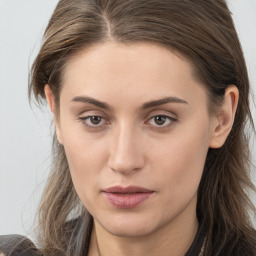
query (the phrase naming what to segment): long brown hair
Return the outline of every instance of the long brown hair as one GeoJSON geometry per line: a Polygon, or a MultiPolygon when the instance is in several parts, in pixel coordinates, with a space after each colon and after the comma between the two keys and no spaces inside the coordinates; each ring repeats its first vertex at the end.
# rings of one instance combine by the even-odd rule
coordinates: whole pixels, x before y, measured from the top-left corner
{"type": "MultiPolygon", "coordinates": [[[[249,191],[255,191],[249,172],[251,167],[248,147],[249,133],[245,128],[249,126],[254,127],[249,105],[249,83],[247,71],[243,54],[230,12],[224,0],[81,0],[60,0],[49,22],[44,35],[43,43],[32,67],[29,88],[29,95],[33,94],[38,102],[42,102],[45,98],[44,89],[45,84],[49,84],[52,90],[57,108],[59,108],[59,97],[61,89],[63,69],[71,57],[88,47],[94,44],[113,40],[125,44],[133,44],[137,42],[149,42],[160,45],[179,53],[192,63],[197,77],[205,86],[209,95],[210,108],[213,112],[215,107],[221,105],[225,90],[230,85],[236,85],[239,91],[240,97],[233,127],[223,147],[216,149],[209,149],[202,178],[198,192],[197,214],[199,221],[207,227],[207,239],[204,254],[208,256],[212,255],[216,256],[223,252],[227,255],[256,255],[256,238],[250,218],[250,214],[255,213],[255,209],[248,195],[249,191]],[[241,247],[236,247],[238,240],[241,247]],[[225,253],[223,248],[229,248],[225,253]]],[[[39,210],[40,245],[45,255],[84,255],[87,249],[86,238],[90,233],[92,218],[80,201],[73,186],[64,149],[54,137],[53,144],[53,162],[52,169],[45,188],[39,210]],[[76,221],[67,221],[75,216],[80,216],[76,221]]]]}

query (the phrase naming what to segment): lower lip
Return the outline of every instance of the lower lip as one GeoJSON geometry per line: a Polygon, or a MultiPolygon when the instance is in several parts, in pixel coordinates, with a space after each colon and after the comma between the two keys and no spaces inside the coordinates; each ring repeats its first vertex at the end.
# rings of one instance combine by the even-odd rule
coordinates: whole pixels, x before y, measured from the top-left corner
{"type": "Polygon", "coordinates": [[[139,205],[150,197],[153,193],[153,192],[134,193],[129,194],[113,193],[103,192],[105,193],[103,193],[106,199],[113,205],[118,208],[124,208],[128,209],[129,208],[133,208],[139,205]]]}

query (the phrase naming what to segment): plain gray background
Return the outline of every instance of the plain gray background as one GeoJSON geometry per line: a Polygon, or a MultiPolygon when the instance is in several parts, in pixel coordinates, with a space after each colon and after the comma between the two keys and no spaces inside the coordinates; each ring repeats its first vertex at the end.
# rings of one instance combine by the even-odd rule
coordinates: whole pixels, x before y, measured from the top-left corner
{"type": "MultiPolygon", "coordinates": [[[[28,101],[27,92],[28,70],[39,48],[43,31],[58,0],[0,0],[0,234],[18,233],[33,236],[33,222],[41,191],[50,168],[51,133],[52,135],[51,116],[46,106],[42,111],[34,106],[31,110],[28,101]]],[[[233,17],[242,43],[247,63],[252,86],[256,96],[256,0],[229,0],[229,5],[233,13],[233,17]]],[[[255,137],[252,143],[253,152],[256,152],[255,137]]],[[[256,123],[256,112],[254,106],[253,114],[256,123]]]]}

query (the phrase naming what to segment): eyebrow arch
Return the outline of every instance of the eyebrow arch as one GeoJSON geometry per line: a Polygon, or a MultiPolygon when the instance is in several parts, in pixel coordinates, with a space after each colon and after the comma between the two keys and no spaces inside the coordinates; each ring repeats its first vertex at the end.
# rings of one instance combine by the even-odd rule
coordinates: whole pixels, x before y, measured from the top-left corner
{"type": "Polygon", "coordinates": [[[88,103],[107,110],[113,109],[106,103],[102,102],[90,97],[84,96],[77,96],[72,99],[72,102],[77,102],[88,103]]]}
{"type": "MultiPolygon", "coordinates": [[[[165,98],[148,102],[143,104],[142,109],[145,109],[161,105],[169,103],[177,103],[188,104],[186,101],[176,97],[167,97],[165,98]]],[[[90,97],[86,96],[76,96],[70,101],[75,102],[88,103],[107,110],[112,110],[112,106],[111,108],[107,103],[102,102],[90,97]]]]}
{"type": "Polygon", "coordinates": [[[143,104],[142,109],[145,109],[161,105],[169,103],[177,103],[188,104],[188,102],[182,99],[175,97],[167,97],[162,99],[161,99],[148,102],[143,104]]]}

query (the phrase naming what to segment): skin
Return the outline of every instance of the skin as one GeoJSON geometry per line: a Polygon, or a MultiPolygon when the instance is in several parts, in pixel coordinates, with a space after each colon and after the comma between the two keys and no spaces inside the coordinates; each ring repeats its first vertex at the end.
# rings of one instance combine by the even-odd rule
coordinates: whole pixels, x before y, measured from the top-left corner
{"type": "Polygon", "coordinates": [[[62,88],[60,96],[60,115],[57,115],[52,93],[49,85],[45,85],[45,94],[55,118],[56,131],[59,142],[64,146],[75,188],[82,202],[94,218],[94,224],[89,255],[174,255],[184,255],[192,243],[198,228],[196,214],[197,192],[207,154],[209,147],[221,147],[225,141],[232,126],[238,99],[238,92],[235,86],[228,86],[222,108],[217,114],[209,114],[208,109],[208,101],[206,89],[194,76],[190,63],[164,48],[150,43],[141,43],[128,46],[112,42],[108,42],[86,49],[67,63],[64,73],[62,88]],[[149,189],[153,192],[149,199],[131,209],[121,209],[111,205],[101,192],[105,189],[117,185],[125,187],[133,185],[149,189]],[[159,105],[144,107],[146,103],[162,99],[167,97],[179,98],[181,102],[174,101],[159,105]],[[87,102],[81,102],[81,97],[89,97],[109,105],[109,110],[87,102]],[[95,118],[97,125],[87,116],[99,116],[95,118]]]}

